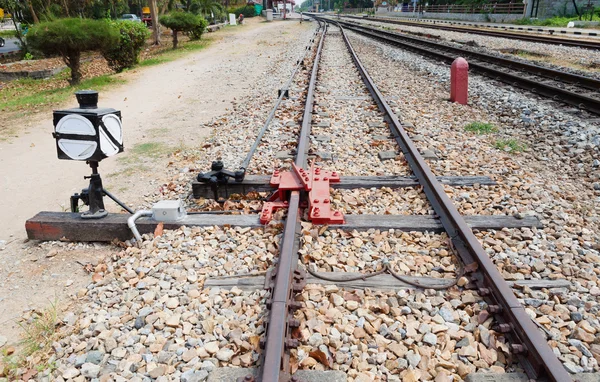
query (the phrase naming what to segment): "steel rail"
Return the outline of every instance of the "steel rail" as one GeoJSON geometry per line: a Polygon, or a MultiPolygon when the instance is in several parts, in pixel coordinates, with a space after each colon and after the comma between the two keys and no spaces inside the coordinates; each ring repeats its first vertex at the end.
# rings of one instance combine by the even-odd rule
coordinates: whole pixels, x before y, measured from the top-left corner
{"type": "Polygon", "coordinates": [[[556,37],[552,37],[528,34],[518,33],[508,31],[504,32],[498,31],[477,29],[466,27],[449,26],[434,24],[429,24],[417,22],[393,20],[385,18],[373,17],[342,16],[346,18],[380,22],[391,24],[411,26],[426,28],[443,30],[496,37],[515,39],[532,42],[566,46],[587,49],[596,50],[600,49],[600,42],[597,42],[585,40],[567,39],[556,37]]]}
{"type": "MultiPolygon", "coordinates": [[[[494,68],[488,65],[501,65],[503,60],[494,57],[495,62],[487,63],[481,63],[475,60],[469,60],[469,68],[487,76],[514,86],[519,87],[563,103],[569,104],[596,114],[600,114],[600,98],[593,98],[588,95],[591,93],[600,96],[597,92],[576,93],[544,82],[537,78],[528,78],[494,68]]],[[[360,34],[409,49],[424,55],[448,62],[452,62],[457,56],[446,52],[462,54],[480,59],[483,54],[450,47],[415,38],[377,30],[371,28],[339,22],[343,25],[347,25],[347,29],[354,31],[360,34]],[[433,46],[442,45],[433,49],[424,47],[421,43],[433,46]],[[401,40],[410,40],[417,41],[419,45],[408,42],[401,40]],[[441,52],[434,49],[442,50],[441,52]]],[[[510,61],[513,65],[517,66],[515,62],[510,61]]],[[[506,69],[513,69],[507,65],[506,69]]]]}
{"type": "Polygon", "coordinates": [[[516,355],[530,378],[536,380],[548,380],[558,382],[571,381],[571,378],[520,303],[465,221],[451,201],[425,161],[379,90],[358,57],[342,27],[340,26],[343,39],[364,82],[380,109],[384,113],[391,130],[409,165],[422,186],[427,198],[439,218],[468,272],[471,272],[471,280],[479,289],[479,293],[488,303],[490,312],[500,324],[497,329],[511,340],[511,352],[516,355]]]}
{"type": "MultiPolygon", "coordinates": [[[[300,222],[301,213],[300,208],[300,192],[294,191],[290,195],[288,212],[284,228],[276,272],[270,300],[270,312],[267,327],[262,369],[260,375],[260,382],[275,382],[288,380],[290,373],[289,355],[285,352],[292,345],[287,337],[290,331],[289,318],[293,307],[290,303],[295,295],[293,286],[294,280],[294,273],[298,266],[298,253],[301,229],[300,222]]],[[[325,22],[314,61],[305,102],[305,107],[295,164],[304,168],[307,162],[309,138],[311,127],[315,88],[321,54],[327,30],[327,25],[325,22]]]]}
{"type": "Polygon", "coordinates": [[[471,50],[457,47],[454,47],[441,43],[434,42],[429,40],[383,30],[362,25],[339,22],[346,25],[349,29],[360,28],[366,31],[378,33],[391,38],[399,38],[420,45],[428,46],[442,51],[461,55],[470,56],[482,61],[496,65],[500,65],[512,69],[516,68],[534,75],[542,76],[556,80],[560,80],[573,85],[580,86],[596,91],[600,90],[600,80],[594,78],[562,71],[524,62],[480,52],[475,52],[471,50]]]}

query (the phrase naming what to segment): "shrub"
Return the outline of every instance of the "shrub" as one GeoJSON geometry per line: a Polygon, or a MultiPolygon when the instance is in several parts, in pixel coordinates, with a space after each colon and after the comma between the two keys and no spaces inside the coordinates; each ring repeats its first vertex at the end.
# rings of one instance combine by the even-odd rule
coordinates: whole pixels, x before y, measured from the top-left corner
{"type": "Polygon", "coordinates": [[[31,28],[27,34],[27,43],[34,49],[41,52],[46,55],[60,55],[65,63],[71,70],[71,85],[77,84],[81,81],[80,64],[81,53],[85,51],[102,50],[111,45],[118,43],[119,37],[117,31],[109,25],[109,23],[103,20],[96,20],[76,18],[68,18],[50,22],[40,23],[31,28]]]}
{"type": "Polygon", "coordinates": [[[234,13],[238,18],[240,14],[243,14],[245,18],[252,17],[254,17],[256,12],[254,6],[248,5],[235,9],[234,13]]]}
{"type": "Polygon", "coordinates": [[[190,39],[194,40],[198,40],[201,39],[202,34],[204,33],[208,24],[208,21],[200,16],[198,16],[200,20],[198,26],[190,31],[189,33],[190,39]]]}
{"type": "MultiPolygon", "coordinates": [[[[178,39],[178,32],[191,33],[197,33],[200,28],[206,20],[201,17],[188,12],[173,12],[159,17],[159,22],[164,26],[172,30],[173,34],[173,49],[177,49],[178,39]]],[[[202,34],[203,30],[199,33],[202,34]]]]}
{"type": "Polygon", "coordinates": [[[150,37],[150,32],[145,24],[126,20],[114,21],[110,22],[112,27],[119,32],[119,42],[106,48],[103,53],[110,67],[117,72],[121,72],[123,69],[132,67],[139,62],[139,55],[146,41],[150,37]]]}

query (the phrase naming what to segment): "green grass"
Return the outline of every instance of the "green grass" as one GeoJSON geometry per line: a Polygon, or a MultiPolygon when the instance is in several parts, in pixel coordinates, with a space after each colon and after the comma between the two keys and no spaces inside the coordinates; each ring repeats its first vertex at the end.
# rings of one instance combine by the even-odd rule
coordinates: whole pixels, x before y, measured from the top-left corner
{"type": "Polygon", "coordinates": [[[476,133],[481,135],[482,134],[496,133],[499,130],[493,125],[489,123],[477,122],[472,122],[465,126],[464,128],[466,131],[476,133]]]}
{"type": "Polygon", "coordinates": [[[15,35],[16,31],[14,30],[2,30],[4,31],[0,31],[0,37],[7,38],[11,37],[15,37],[15,35]]]}
{"type": "Polygon", "coordinates": [[[131,153],[135,155],[142,156],[154,157],[159,155],[165,152],[166,146],[159,142],[148,142],[146,143],[138,144],[134,145],[132,149],[131,148],[131,153]]]}
{"type": "MultiPolygon", "coordinates": [[[[184,42],[180,42],[177,49],[169,49],[161,51],[157,56],[151,57],[140,62],[139,67],[143,67],[156,65],[174,60],[182,57],[189,53],[201,50],[205,48],[210,44],[211,40],[207,39],[203,39],[201,40],[184,42]]],[[[167,41],[163,41],[163,44],[167,45],[168,44],[172,46],[172,42],[170,39],[167,41]]]]}
{"type": "MultiPolygon", "coordinates": [[[[61,103],[73,97],[74,92],[78,90],[88,89],[101,90],[111,85],[123,83],[126,81],[110,75],[103,75],[82,81],[79,85],[72,87],[71,86],[62,88],[46,90],[39,90],[45,80],[27,79],[22,79],[16,80],[16,93],[11,96],[4,97],[0,102],[0,110],[5,111],[16,111],[25,108],[30,109],[34,107],[49,104],[61,103]]],[[[62,76],[64,72],[57,75],[62,76]]]]}
{"type": "Polygon", "coordinates": [[[496,141],[494,145],[497,149],[509,152],[510,153],[514,153],[521,152],[527,149],[527,146],[523,143],[515,139],[500,139],[496,141]]]}
{"type": "MultiPolygon", "coordinates": [[[[545,26],[562,27],[566,27],[570,21],[579,21],[579,18],[576,16],[567,16],[569,17],[561,16],[555,16],[555,17],[539,20],[541,19],[535,19],[525,18],[514,20],[512,23],[519,25],[528,25],[545,26]]],[[[594,15],[592,21],[600,21],[600,17],[598,15],[594,15]]],[[[583,16],[581,21],[589,21],[589,13],[587,16],[583,16]]]]}

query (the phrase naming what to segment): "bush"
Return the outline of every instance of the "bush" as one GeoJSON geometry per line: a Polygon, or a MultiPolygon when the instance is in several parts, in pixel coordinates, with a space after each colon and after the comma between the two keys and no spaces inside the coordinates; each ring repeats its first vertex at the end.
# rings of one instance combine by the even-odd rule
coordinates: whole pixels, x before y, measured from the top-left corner
{"type": "Polygon", "coordinates": [[[46,55],[60,55],[65,63],[71,70],[71,85],[77,84],[81,81],[80,64],[81,53],[85,51],[102,50],[106,49],[109,45],[117,44],[119,40],[118,32],[113,28],[105,20],[96,20],[76,18],[68,18],[50,22],[40,23],[31,28],[27,34],[27,43],[34,49],[41,52],[46,55]]]}
{"type": "Polygon", "coordinates": [[[118,31],[120,37],[119,42],[106,48],[103,53],[110,67],[117,72],[121,72],[123,69],[132,67],[139,62],[139,55],[146,41],[150,37],[150,32],[145,24],[126,20],[109,22],[113,28],[118,31]]]}
{"type": "Polygon", "coordinates": [[[188,12],[173,12],[159,17],[159,22],[164,26],[172,30],[173,32],[173,49],[177,49],[178,39],[178,32],[202,34],[203,30],[206,26],[206,20],[200,16],[198,16],[188,12]],[[204,28],[200,31],[203,24],[204,28]]]}
{"type": "Polygon", "coordinates": [[[233,12],[238,18],[240,14],[243,14],[245,18],[252,17],[254,17],[256,12],[254,6],[248,5],[238,8],[233,12]]]}
{"type": "Polygon", "coordinates": [[[208,21],[200,16],[199,17],[200,21],[198,26],[190,31],[189,34],[190,39],[194,40],[198,40],[201,39],[202,34],[206,31],[206,27],[208,26],[208,21]]]}

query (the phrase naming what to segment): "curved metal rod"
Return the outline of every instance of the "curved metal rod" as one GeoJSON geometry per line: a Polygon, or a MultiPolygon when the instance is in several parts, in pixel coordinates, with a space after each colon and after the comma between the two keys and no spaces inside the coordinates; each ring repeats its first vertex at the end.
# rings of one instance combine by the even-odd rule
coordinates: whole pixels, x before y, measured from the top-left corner
{"type": "MultiPolygon", "coordinates": [[[[285,95],[285,91],[281,91],[281,93],[276,101],[263,126],[259,132],[252,146],[246,156],[244,160],[240,166],[241,169],[246,170],[248,167],[264,135],[268,129],[274,117],[276,112],[282,101],[285,95]]],[[[299,69],[307,55],[310,50],[306,49],[301,57],[298,61],[290,77],[282,89],[283,90],[287,90],[291,84],[299,69]]],[[[322,26],[319,21],[319,27],[316,32],[315,32],[311,41],[313,41],[322,26]]]]}

